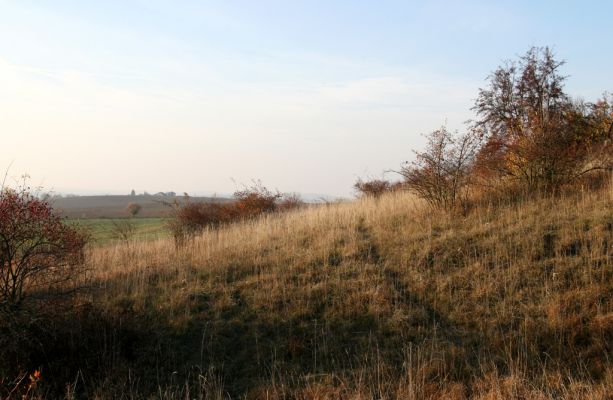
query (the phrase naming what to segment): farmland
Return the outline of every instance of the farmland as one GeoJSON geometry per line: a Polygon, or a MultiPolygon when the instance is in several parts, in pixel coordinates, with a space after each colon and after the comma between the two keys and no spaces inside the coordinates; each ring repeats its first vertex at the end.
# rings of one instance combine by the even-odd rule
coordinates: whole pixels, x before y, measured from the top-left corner
{"type": "Polygon", "coordinates": [[[130,219],[125,218],[121,219],[104,218],[66,219],[66,223],[85,229],[88,232],[93,243],[98,244],[107,243],[115,240],[119,240],[115,227],[114,222],[119,221],[129,221],[134,227],[134,233],[132,239],[137,240],[148,240],[167,237],[171,234],[167,227],[168,218],[159,217],[132,218],[130,219]]]}
{"type": "MultiPolygon", "coordinates": [[[[119,195],[101,195],[97,196],[77,196],[53,198],[50,202],[68,224],[82,228],[88,233],[93,244],[97,245],[111,242],[119,239],[114,222],[128,222],[134,227],[134,231],[131,235],[131,239],[138,240],[148,240],[167,237],[170,235],[167,225],[168,220],[172,213],[171,205],[175,202],[184,202],[186,198],[179,196],[169,196],[139,195],[135,196],[119,195]],[[137,216],[131,218],[128,208],[128,204],[138,204],[140,208],[137,216]]],[[[194,203],[207,202],[226,202],[230,199],[210,197],[190,197],[189,201],[194,203]]]]}
{"type": "MultiPolygon", "coordinates": [[[[184,201],[184,197],[180,196],[131,195],[99,195],[95,196],[82,196],[60,197],[51,199],[50,203],[62,216],[73,219],[108,218],[123,218],[131,216],[127,208],[129,204],[135,203],[141,206],[138,216],[143,217],[154,218],[167,217],[171,212],[169,205],[176,201],[180,202],[184,201]]],[[[217,197],[190,197],[188,201],[195,202],[226,202],[230,199],[217,197]]]]}

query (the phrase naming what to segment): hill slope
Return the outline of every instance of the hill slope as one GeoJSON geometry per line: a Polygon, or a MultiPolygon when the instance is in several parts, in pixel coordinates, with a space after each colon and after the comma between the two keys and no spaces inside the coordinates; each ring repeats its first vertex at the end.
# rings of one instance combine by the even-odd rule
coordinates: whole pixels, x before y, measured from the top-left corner
{"type": "Polygon", "coordinates": [[[108,316],[121,319],[121,328],[106,351],[116,356],[101,374],[110,380],[98,389],[106,398],[133,390],[169,398],[190,396],[247,398],[606,398],[613,390],[613,187],[598,192],[498,207],[480,207],[464,218],[430,212],[408,194],[395,194],[376,200],[310,208],[204,233],[187,246],[176,250],[171,239],[92,249],[89,256],[97,292],[94,298],[108,316]]]}

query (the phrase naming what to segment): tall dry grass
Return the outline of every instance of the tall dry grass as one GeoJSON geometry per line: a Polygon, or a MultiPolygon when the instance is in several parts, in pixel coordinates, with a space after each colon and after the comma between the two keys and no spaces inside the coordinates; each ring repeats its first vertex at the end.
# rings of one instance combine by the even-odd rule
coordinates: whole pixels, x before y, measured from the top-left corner
{"type": "Polygon", "coordinates": [[[451,399],[566,398],[609,399],[613,390],[612,346],[613,335],[613,185],[600,190],[506,204],[483,204],[464,215],[432,211],[409,194],[397,192],[375,199],[311,207],[286,214],[275,214],[206,232],[178,249],[170,238],[90,248],[88,252],[90,295],[86,300],[115,318],[131,339],[109,340],[105,351],[115,355],[105,367],[107,380],[88,383],[89,397],[115,397],[118,393],[165,398],[287,398],[310,399],[337,398],[451,399]]]}

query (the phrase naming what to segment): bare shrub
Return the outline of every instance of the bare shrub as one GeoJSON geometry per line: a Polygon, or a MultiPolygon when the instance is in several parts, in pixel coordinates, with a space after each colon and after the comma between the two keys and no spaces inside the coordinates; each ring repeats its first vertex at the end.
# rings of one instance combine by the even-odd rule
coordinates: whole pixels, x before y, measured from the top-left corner
{"type": "Polygon", "coordinates": [[[251,219],[264,214],[279,211],[286,211],[300,207],[304,204],[297,194],[284,195],[277,191],[272,191],[268,189],[259,182],[255,182],[250,186],[246,186],[241,190],[237,190],[234,194],[235,200],[228,202],[195,203],[190,201],[189,196],[185,197],[183,202],[176,201],[171,204],[174,216],[168,224],[177,245],[183,244],[188,239],[203,231],[206,227],[216,228],[222,225],[241,220],[251,219]]]}
{"type": "Polygon", "coordinates": [[[386,192],[391,191],[393,186],[389,181],[380,179],[363,180],[360,178],[353,186],[356,191],[362,196],[367,197],[373,197],[377,198],[386,192]]]}
{"type": "Polygon", "coordinates": [[[428,140],[425,151],[416,153],[416,160],[410,163],[405,164],[399,172],[405,179],[404,186],[425,200],[432,206],[439,208],[456,207],[466,194],[466,189],[470,181],[470,175],[475,155],[479,147],[479,138],[471,133],[460,135],[452,135],[444,126],[426,136],[428,140]]]}
{"type": "Polygon", "coordinates": [[[118,220],[112,220],[112,235],[118,239],[128,242],[132,239],[136,232],[136,228],[135,224],[131,221],[126,219],[122,219],[118,220]]]}
{"type": "Polygon", "coordinates": [[[272,212],[277,210],[277,203],[283,196],[280,192],[269,190],[258,181],[249,186],[235,192],[233,196],[237,199],[232,205],[230,211],[233,219],[245,219],[252,218],[264,213],[272,212]]]}
{"type": "Polygon", "coordinates": [[[175,200],[171,205],[173,209],[173,217],[168,224],[177,245],[183,244],[188,239],[199,233],[207,227],[216,227],[228,221],[230,216],[226,205],[217,203],[191,202],[189,196],[185,196],[182,203],[175,200]]]}
{"type": "Polygon", "coordinates": [[[290,193],[288,194],[284,194],[277,204],[277,211],[284,212],[293,210],[301,208],[305,206],[305,204],[299,194],[295,193],[290,193]]]}

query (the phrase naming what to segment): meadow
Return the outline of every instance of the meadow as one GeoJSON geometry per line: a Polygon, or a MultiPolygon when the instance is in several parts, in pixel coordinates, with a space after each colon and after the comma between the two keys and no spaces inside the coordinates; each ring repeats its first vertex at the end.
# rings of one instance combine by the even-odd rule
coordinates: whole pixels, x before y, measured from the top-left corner
{"type": "Polygon", "coordinates": [[[79,354],[71,371],[64,363],[68,392],[90,398],[178,398],[397,399],[577,399],[609,399],[613,389],[613,185],[594,191],[575,191],[564,196],[478,204],[463,216],[434,211],[405,191],[348,203],[316,206],[281,214],[272,214],[204,232],[178,248],[170,238],[93,246],[87,250],[89,292],[81,296],[79,333],[66,352],[79,354]]]}
{"type": "Polygon", "coordinates": [[[167,226],[168,218],[160,217],[145,217],[143,218],[114,218],[81,218],[65,219],[66,223],[85,229],[90,234],[90,240],[92,244],[100,244],[120,240],[116,232],[114,222],[128,221],[134,225],[134,230],[133,239],[139,240],[143,239],[148,240],[171,236],[167,226]]]}

